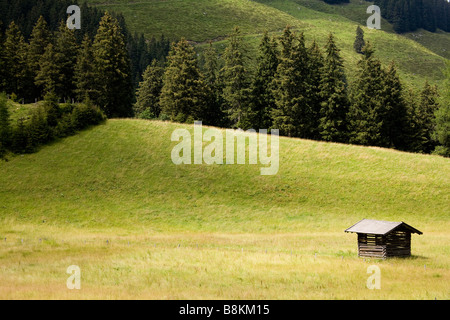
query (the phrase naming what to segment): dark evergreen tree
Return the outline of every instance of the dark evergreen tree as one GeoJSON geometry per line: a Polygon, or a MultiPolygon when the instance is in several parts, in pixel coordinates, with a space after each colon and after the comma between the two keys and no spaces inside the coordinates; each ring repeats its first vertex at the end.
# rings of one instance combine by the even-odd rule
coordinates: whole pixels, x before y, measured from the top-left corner
{"type": "Polygon", "coordinates": [[[385,146],[392,147],[401,150],[408,150],[408,145],[409,123],[406,104],[404,98],[403,87],[397,74],[397,69],[393,61],[385,71],[383,91],[380,97],[384,106],[380,111],[380,116],[382,123],[381,133],[385,141],[385,146]]]}
{"type": "Polygon", "coordinates": [[[60,64],[59,63],[62,59],[62,54],[55,51],[54,45],[50,43],[45,50],[44,54],[40,57],[39,64],[40,67],[36,75],[35,81],[36,85],[42,88],[42,93],[45,95],[51,93],[62,92],[63,88],[63,83],[64,75],[60,64]]]}
{"type": "Polygon", "coordinates": [[[222,90],[218,79],[219,67],[218,53],[212,44],[212,42],[210,42],[208,47],[206,47],[203,53],[204,59],[203,73],[205,78],[206,85],[209,87],[210,95],[208,96],[206,109],[204,113],[204,120],[205,124],[217,126],[224,126],[226,123],[226,113],[222,110],[223,100],[222,102],[221,92],[222,90]]]}
{"type": "Polygon", "coordinates": [[[4,68],[3,72],[5,80],[5,84],[4,86],[6,93],[10,94],[14,93],[20,97],[25,97],[28,83],[27,46],[19,29],[15,23],[12,21],[5,35],[4,52],[3,54],[4,58],[4,68]]]}
{"type": "Polygon", "coordinates": [[[96,81],[96,70],[94,62],[94,57],[92,45],[91,41],[88,35],[86,34],[80,48],[78,52],[76,63],[74,70],[74,78],[75,92],[76,96],[79,101],[83,101],[87,97],[95,102],[99,97],[99,93],[96,81]]]}
{"type": "Polygon", "coordinates": [[[320,120],[321,104],[322,100],[320,87],[322,80],[322,69],[324,65],[324,61],[321,51],[315,40],[308,50],[308,75],[306,79],[308,85],[305,87],[309,90],[306,93],[310,110],[308,110],[308,114],[310,115],[308,132],[306,138],[320,140],[320,128],[319,130],[320,120]]]}
{"type": "MultiPolygon", "coordinates": [[[[30,39],[28,54],[28,67],[34,80],[37,76],[40,69],[40,61],[46,49],[51,42],[52,38],[52,35],[49,29],[46,20],[41,15],[33,28],[30,39]]],[[[44,89],[41,85],[34,86],[28,88],[32,91],[32,95],[35,99],[41,97],[44,89]]]]}
{"type": "Polygon", "coordinates": [[[163,79],[163,86],[161,91],[160,102],[161,109],[163,113],[170,117],[171,120],[182,122],[197,120],[201,120],[207,99],[208,93],[203,77],[199,69],[196,54],[192,46],[188,43],[186,39],[182,38],[179,42],[173,45],[168,58],[168,64],[165,71],[163,79]]]}
{"type": "Polygon", "coordinates": [[[250,121],[252,116],[249,102],[250,84],[249,71],[246,66],[247,60],[247,55],[239,28],[235,26],[233,33],[229,38],[229,42],[223,56],[224,62],[224,67],[220,70],[220,75],[223,88],[222,95],[227,112],[232,126],[237,128],[248,129],[251,125],[250,121]]]}
{"type": "Polygon", "coordinates": [[[257,129],[268,129],[272,127],[272,120],[271,116],[272,110],[276,107],[272,87],[279,62],[278,55],[278,45],[275,38],[270,38],[267,31],[263,36],[259,47],[260,53],[259,57],[257,59],[257,65],[256,74],[251,87],[251,102],[253,118],[252,121],[252,128],[257,129]]]}
{"type": "Polygon", "coordinates": [[[313,115],[308,94],[311,92],[310,85],[308,78],[311,74],[309,67],[310,63],[303,33],[296,37],[292,32],[288,26],[281,37],[281,49],[280,62],[278,66],[274,81],[274,94],[276,107],[272,112],[273,128],[280,130],[280,134],[292,137],[298,137],[307,138],[311,137],[311,125],[313,121],[313,115]]]}
{"type": "Polygon", "coordinates": [[[140,82],[136,95],[137,97],[137,101],[134,107],[134,113],[137,117],[152,118],[157,118],[159,115],[161,110],[159,100],[163,83],[162,81],[164,73],[164,69],[158,65],[157,60],[153,60],[152,64],[148,66],[144,73],[142,82],[140,82]]]}
{"type": "Polygon", "coordinates": [[[58,97],[63,98],[71,99],[75,97],[74,77],[78,48],[74,31],[69,29],[62,20],[56,34],[55,45],[55,50],[58,54],[58,58],[57,63],[62,75],[61,86],[61,90],[55,92],[58,97]]]}
{"type": "Polygon", "coordinates": [[[433,137],[435,122],[435,112],[439,109],[438,98],[438,91],[436,86],[431,86],[427,80],[420,94],[419,102],[414,113],[415,118],[414,119],[416,127],[416,132],[415,143],[413,151],[417,152],[428,153],[432,152],[435,148],[436,142],[433,137]]]}
{"type": "Polygon", "coordinates": [[[320,136],[324,141],[345,142],[348,140],[348,134],[347,115],[349,108],[349,103],[347,89],[347,82],[342,59],[339,53],[340,51],[337,47],[332,33],[330,33],[325,49],[324,65],[322,69],[322,76],[320,86],[320,92],[322,100],[320,112],[320,120],[319,124],[320,136]]]}
{"type": "Polygon", "coordinates": [[[356,36],[353,47],[354,47],[355,52],[361,54],[363,53],[363,49],[365,45],[364,34],[364,33],[360,26],[358,24],[356,31],[356,36]]]}
{"type": "Polygon", "coordinates": [[[93,49],[96,78],[96,86],[98,89],[99,95],[94,102],[97,105],[103,110],[108,117],[126,117],[132,115],[132,107],[133,93],[130,64],[124,36],[118,20],[107,12],[102,18],[93,44],[93,49]]]}
{"type": "Polygon", "coordinates": [[[384,91],[384,83],[383,79],[384,75],[380,61],[374,57],[374,51],[369,41],[364,48],[364,56],[358,63],[358,76],[353,86],[351,94],[351,103],[349,111],[350,139],[351,143],[366,145],[387,147],[386,142],[382,133],[382,117],[384,114],[383,103],[381,98],[384,91]]]}

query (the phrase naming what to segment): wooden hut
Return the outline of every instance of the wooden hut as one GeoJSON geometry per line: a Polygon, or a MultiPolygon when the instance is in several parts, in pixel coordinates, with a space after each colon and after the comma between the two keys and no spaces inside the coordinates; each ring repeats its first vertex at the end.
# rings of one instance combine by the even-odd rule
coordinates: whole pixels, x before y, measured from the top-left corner
{"type": "Polygon", "coordinates": [[[344,231],[347,232],[357,233],[358,237],[358,256],[363,257],[375,257],[379,258],[396,257],[406,257],[411,255],[411,234],[413,233],[422,234],[422,232],[403,222],[380,221],[378,220],[363,219],[354,225],[344,231]]]}

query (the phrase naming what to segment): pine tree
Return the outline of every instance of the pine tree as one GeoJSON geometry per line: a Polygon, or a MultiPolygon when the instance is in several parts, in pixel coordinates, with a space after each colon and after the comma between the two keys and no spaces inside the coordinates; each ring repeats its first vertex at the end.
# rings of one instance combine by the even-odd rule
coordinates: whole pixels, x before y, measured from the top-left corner
{"type": "Polygon", "coordinates": [[[393,61],[385,72],[383,90],[379,98],[382,100],[383,105],[382,112],[384,113],[379,115],[381,119],[382,123],[381,133],[384,141],[384,146],[391,147],[401,150],[408,150],[407,140],[408,142],[408,127],[407,108],[403,96],[403,88],[397,73],[397,69],[393,61]]]}
{"type": "Polygon", "coordinates": [[[361,54],[363,53],[363,49],[365,45],[364,34],[364,33],[360,26],[358,24],[356,31],[356,36],[353,47],[354,47],[355,52],[361,54]]]}
{"type": "Polygon", "coordinates": [[[156,118],[159,116],[161,109],[159,104],[159,100],[161,92],[162,86],[162,81],[164,73],[164,69],[158,65],[157,60],[153,60],[152,64],[148,66],[143,75],[143,81],[139,83],[136,95],[137,97],[137,101],[134,107],[134,112],[136,116],[140,117],[144,116],[147,118],[156,118]]]}
{"type": "Polygon", "coordinates": [[[74,86],[74,70],[76,63],[78,48],[74,31],[69,29],[64,22],[61,21],[58,30],[56,34],[55,47],[55,51],[59,54],[58,56],[59,60],[57,61],[58,67],[61,71],[62,75],[61,84],[61,91],[56,91],[56,95],[61,98],[73,98],[75,89],[74,86]]]}
{"type": "Polygon", "coordinates": [[[292,57],[295,43],[295,36],[292,32],[290,27],[286,27],[280,39],[281,47],[280,59],[274,79],[273,84],[273,94],[276,107],[271,111],[272,123],[272,128],[278,129],[281,135],[285,135],[291,137],[297,135],[293,110],[293,100],[296,95],[296,86],[294,77],[295,64],[292,57]]]}
{"type": "Polygon", "coordinates": [[[77,55],[76,63],[74,71],[74,78],[75,92],[76,96],[79,101],[83,101],[87,97],[95,102],[99,97],[99,93],[96,82],[96,70],[94,62],[94,58],[91,40],[90,40],[88,35],[86,34],[77,55]]]}
{"type": "MultiPolygon", "coordinates": [[[[32,75],[33,79],[35,79],[40,69],[40,62],[41,58],[44,54],[46,49],[51,42],[52,36],[46,21],[41,15],[33,28],[31,35],[28,53],[28,67],[32,75]]],[[[32,91],[32,95],[36,98],[40,97],[43,89],[42,87],[34,87],[34,85],[28,89],[32,91]]]]}
{"type": "Polygon", "coordinates": [[[431,86],[427,80],[420,94],[419,102],[414,113],[417,132],[415,150],[417,152],[429,153],[433,151],[437,143],[433,140],[433,136],[435,121],[435,112],[439,109],[438,98],[438,91],[436,86],[431,86]]]}
{"type": "Polygon", "coordinates": [[[198,66],[196,54],[192,46],[188,43],[186,39],[182,38],[179,42],[173,45],[168,58],[168,64],[165,71],[163,79],[163,85],[160,98],[160,105],[163,113],[170,117],[171,120],[182,122],[189,120],[203,120],[202,117],[205,107],[207,95],[208,97],[207,87],[198,66]]]}
{"type": "Polygon", "coordinates": [[[383,78],[384,74],[380,61],[373,56],[374,52],[369,41],[364,48],[364,56],[358,63],[358,76],[352,89],[351,96],[351,103],[349,111],[349,124],[351,129],[350,136],[350,143],[375,146],[386,146],[382,132],[382,128],[383,103],[381,97],[383,92],[384,86],[383,78]]]}
{"type": "Polygon", "coordinates": [[[327,141],[342,142],[346,142],[348,138],[347,116],[349,105],[347,89],[347,82],[343,64],[343,60],[339,54],[340,50],[338,49],[334,40],[333,34],[330,33],[325,49],[324,65],[322,69],[322,77],[320,85],[320,92],[322,100],[320,112],[320,118],[319,127],[321,139],[327,141]]]}
{"type": "Polygon", "coordinates": [[[206,85],[208,86],[211,93],[208,98],[206,110],[204,112],[204,123],[208,125],[217,126],[225,126],[225,118],[226,114],[223,112],[222,107],[221,87],[218,79],[219,67],[218,54],[211,41],[208,47],[206,47],[203,54],[204,58],[203,74],[204,74],[206,85]]]}
{"type": "Polygon", "coordinates": [[[272,110],[276,107],[272,89],[272,86],[279,62],[278,55],[279,55],[277,42],[274,38],[270,38],[267,31],[264,34],[259,47],[260,53],[259,57],[257,59],[257,67],[256,74],[251,87],[251,102],[253,114],[252,125],[253,129],[268,129],[272,127],[272,120],[271,116],[272,110]]]}
{"type": "Polygon", "coordinates": [[[319,130],[320,118],[321,105],[322,99],[320,86],[322,78],[322,69],[324,65],[324,60],[320,49],[315,40],[313,42],[310,48],[308,48],[308,75],[306,80],[308,84],[308,90],[306,93],[308,101],[310,108],[309,112],[310,114],[309,127],[307,135],[305,138],[316,139],[320,139],[320,128],[319,130]]]}
{"type": "Polygon", "coordinates": [[[132,115],[132,101],[133,93],[130,62],[126,46],[125,37],[119,24],[118,20],[106,12],[102,18],[93,44],[93,49],[96,77],[96,86],[100,95],[94,101],[105,113],[109,117],[126,117],[132,115]]]}
{"type": "Polygon", "coordinates": [[[26,54],[28,50],[27,45],[22,34],[17,26],[14,22],[11,22],[6,32],[6,36],[4,46],[4,62],[5,66],[4,71],[5,85],[5,89],[8,94],[14,93],[22,97],[26,96],[26,91],[28,84],[28,73],[27,58],[26,54]]]}
{"type": "Polygon", "coordinates": [[[63,72],[59,63],[62,59],[61,54],[55,51],[54,45],[50,43],[45,50],[39,61],[39,65],[40,67],[36,75],[35,82],[36,85],[42,88],[42,93],[45,95],[51,93],[62,92],[63,88],[63,80],[64,76],[63,72]]]}
{"type": "Polygon", "coordinates": [[[297,37],[291,31],[289,26],[284,31],[281,40],[281,49],[280,62],[278,66],[274,81],[274,88],[273,92],[275,99],[276,108],[272,110],[273,128],[280,130],[280,134],[292,137],[309,137],[311,134],[311,129],[312,113],[307,94],[312,90],[309,88],[308,77],[310,74],[308,56],[303,33],[297,37]]]}
{"type": "Polygon", "coordinates": [[[235,27],[233,32],[229,39],[229,43],[223,55],[224,63],[224,67],[220,70],[220,75],[223,88],[222,96],[225,104],[225,108],[228,113],[230,121],[233,127],[247,129],[250,127],[250,121],[251,117],[249,104],[250,80],[248,74],[248,70],[246,66],[247,59],[246,54],[246,50],[244,46],[239,28],[235,27]]]}

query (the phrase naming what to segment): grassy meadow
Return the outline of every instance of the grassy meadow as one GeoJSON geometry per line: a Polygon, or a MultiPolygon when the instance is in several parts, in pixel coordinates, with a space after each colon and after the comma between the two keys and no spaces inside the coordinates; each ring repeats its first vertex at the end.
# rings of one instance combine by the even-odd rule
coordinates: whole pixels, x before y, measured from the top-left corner
{"type": "Polygon", "coordinates": [[[0,299],[327,299],[449,299],[450,289],[450,215],[450,161],[438,156],[413,154],[378,148],[363,147],[280,137],[280,167],[277,176],[260,176],[261,165],[173,165],[170,152],[177,143],[169,139],[176,128],[185,128],[193,132],[192,125],[129,119],[110,120],[104,124],[43,147],[35,154],[16,156],[0,164],[0,299]],[[423,235],[412,235],[412,258],[382,260],[357,258],[356,234],[346,234],[343,230],[364,218],[397,221],[404,221],[422,231],[423,235]],[[366,287],[367,267],[374,264],[381,269],[381,290],[370,290],[366,287]],[[81,290],[68,290],[66,268],[77,264],[81,270],[81,290]]]}

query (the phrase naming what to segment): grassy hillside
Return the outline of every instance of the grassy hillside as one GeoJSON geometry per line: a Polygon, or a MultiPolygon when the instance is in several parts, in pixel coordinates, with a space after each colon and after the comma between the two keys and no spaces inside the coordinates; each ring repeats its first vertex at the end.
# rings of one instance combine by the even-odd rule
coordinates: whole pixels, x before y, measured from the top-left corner
{"type": "Polygon", "coordinates": [[[450,167],[449,160],[440,157],[411,154],[381,149],[281,138],[280,170],[276,176],[260,176],[259,171],[261,165],[215,165],[211,166],[189,165],[175,166],[170,158],[171,150],[176,144],[169,139],[172,131],[182,125],[169,123],[132,120],[110,120],[107,124],[66,139],[61,143],[45,147],[40,153],[14,158],[0,166],[0,187],[2,199],[1,217],[24,222],[37,223],[43,220],[48,224],[63,225],[69,224],[78,227],[110,227],[117,226],[134,229],[138,225],[163,230],[167,228],[174,230],[249,232],[297,231],[306,228],[341,229],[360,217],[376,217],[384,219],[405,219],[413,224],[417,221],[442,222],[448,221],[449,202],[448,198],[450,167]],[[323,216],[327,219],[316,219],[323,216]]]}
{"type": "Polygon", "coordinates": [[[389,150],[285,138],[280,138],[280,170],[276,176],[260,176],[260,165],[174,165],[169,154],[177,142],[171,142],[170,135],[177,127],[192,130],[192,126],[153,121],[133,120],[110,120],[105,124],[45,147],[38,153],[16,157],[0,164],[0,298],[108,298],[205,299],[209,298],[242,299],[355,299],[435,299],[448,299],[450,271],[449,247],[450,207],[450,161],[436,156],[410,154],[389,150]],[[345,234],[343,230],[363,218],[404,221],[424,232],[422,236],[413,236],[413,258],[382,261],[356,258],[356,235],[345,234]],[[66,288],[66,268],[74,263],[82,269],[82,290],[72,291],[66,288]],[[375,263],[382,269],[382,290],[368,290],[366,268],[375,263]]]}
{"type": "MultiPolygon", "coordinates": [[[[215,40],[219,49],[225,45],[220,41],[229,34],[235,25],[239,25],[246,36],[252,53],[256,51],[261,33],[267,30],[278,34],[287,25],[305,32],[308,41],[317,40],[323,47],[329,32],[334,32],[346,62],[351,77],[355,70],[355,64],[359,57],[353,50],[356,25],[365,23],[368,17],[366,10],[370,3],[363,1],[353,0],[347,5],[330,5],[318,0],[260,0],[256,1],[238,0],[172,0],[168,1],[150,0],[131,2],[120,0],[107,1],[101,0],[90,0],[88,2],[102,9],[122,12],[131,30],[142,32],[148,37],[163,34],[173,39],[184,37],[194,42],[203,43],[208,40],[215,40]]],[[[442,70],[445,58],[450,58],[450,34],[441,32],[435,34],[421,30],[404,35],[394,34],[391,24],[382,19],[382,30],[370,30],[365,27],[366,39],[372,41],[382,62],[387,64],[394,59],[399,66],[402,79],[407,83],[422,87],[425,78],[433,83],[441,84],[443,77],[442,70]]]]}

